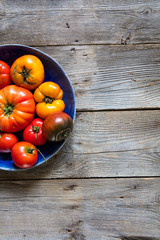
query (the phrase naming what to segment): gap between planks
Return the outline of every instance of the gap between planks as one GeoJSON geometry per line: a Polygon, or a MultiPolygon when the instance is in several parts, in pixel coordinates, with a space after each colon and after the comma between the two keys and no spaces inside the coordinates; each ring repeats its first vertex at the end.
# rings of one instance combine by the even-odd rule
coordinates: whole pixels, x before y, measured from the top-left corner
{"type": "Polygon", "coordinates": [[[68,177],[67,179],[67,177],[63,178],[35,178],[37,179],[31,178],[25,179],[21,178],[17,179],[0,179],[0,182],[9,182],[26,181],[43,181],[41,180],[48,181],[56,181],[60,180],[58,181],[69,180],[74,180],[72,181],[76,180],[76,181],[85,179],[93,181],[91,180],[101,179],[99,180],[104,179],[104,180],[115,179],[113,180],[122,179],[148,179],[148,180],[156,178],[158,178],[156,179],[160,178],[160,176],[118,176],[120,177],[116,176],[118,177],[85,177],[79,178],[81,177],[75,178],[76,177],[72,178],[68,177]]]}
{"type": "MultiPolygon", "coordinates": [[[[136,45],[141,46],[139,45],[146,46],[144,45],[150,46],[155,45],[153,46],[158,45],[160,45],[160,42],[152,42],[154,43],[147,42],[149,43],[144,42],[138,43],[124,44],[120,43],[122,44],[107,43],[103,42],[105,43],[87,43],[75,44],[77,43],[73,44],[75,43],[67,44],[58,44],[60,45],[56,44],[57,45],[49,44],[40,44],[36,45],[32,44],[28,45],[31,47],[66,47],[66,46],[70,47],[75,46],[73,47],[78,46],[104,46],[102,45],[107,46],[123,46],[121,45],[127,46],[125,45],[130,46],[138,46],[136,45]]],[[[4,45],[8,45],[6,44],[1,44],[4,45]]],[[[11,44],[11,45],[15,45],[14,44],[11,44]]],[[[16,45],[17,45],[19,44],[15,44],[16,45]]]]}
{"type": "Polygon", "coordinates": [[[78,113],[89,112],[110,112],[114,111],[117,112],[115,111],[119,112],[118,111],[122,112],[127,111],[149,111],[160,110],[160,108],[158,107],[155,107],[151,108],[134,108],[118,109],[95,109],[97,110],[91,109],[82,109],[84,110],[76,109],[77,114],[78,113]]]}

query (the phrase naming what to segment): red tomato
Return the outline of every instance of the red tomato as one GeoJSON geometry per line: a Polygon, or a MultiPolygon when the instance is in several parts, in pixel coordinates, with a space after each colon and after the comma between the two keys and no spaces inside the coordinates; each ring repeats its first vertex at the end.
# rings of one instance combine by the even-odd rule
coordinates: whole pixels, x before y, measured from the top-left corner
{"type": "Polygon", "coordinates": [[[29,142],[35,145],[41,145],[45,144],[47,140],[46,140],[42,134],[42,130],[43,120],[39,118],[37,118],[33,120],[24,130],[23,134],[23,138],[24,140],[29,142]]]}
{"type": "Polygon", "coordinates": [[[0,133],[0,152],[2,153],[6,153],[11,152],[12,147],[18,142],[18,140],[16,136],[10,133],[0,133]]]}
{"type": "Polygon", "coordinates": [[[0,89],[3,88],[11,83],[10,70],[10,68],[8,64],[0,60],[0,89]]]}
{"type": "Polygon", "coordinates": [[[24,128],[33,120],[35,112],[35,101],[34,101],[32,93],[28,90],[24,88],[19,87],[15,85],[9,85],[0,90],[0,130],[4,132],[16,132],[21,130],[24,128]]]}
{"type": "Polygon", "coordinates": [[[28,142],[23,141],[15,144],[12,149],[11,152],[12,159],[15,165],[20,168],[25,168],[23,169],[29,168],[36,164],[36,163],[38,159],[38,151],[37,151],[35,146],[32,144],[28,142]]]}

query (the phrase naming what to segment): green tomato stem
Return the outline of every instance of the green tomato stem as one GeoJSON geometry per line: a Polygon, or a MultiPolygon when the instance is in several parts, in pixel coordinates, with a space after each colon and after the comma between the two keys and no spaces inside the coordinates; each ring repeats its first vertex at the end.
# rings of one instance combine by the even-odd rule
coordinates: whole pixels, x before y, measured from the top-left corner
{"type": "Polygon", "coordinates": [[[30,154],[32,154],[35,149],[28,147],[27,149],[26,147],[26,152],[30,154]]]}
{"type": "Polygon", "coordinates": [[[36,133],[38,133],[40,128],[41,127],[36,126],[32,126],[32,130],[36,133]]]}
{"type": "Polygon", "coordinates": [[[37,134],[39,131],[40,127],[36,126],[32,126],[32,129],[35,134],[35,137],[37,141],[37,134]]]}
{"type": "Polygon", "coordinates": [[[3,109],[0,105],[0,107],[4,112],[5,115],[11,115],[14,109],[14,106],[10,104],[6,103],[8,104],[5,104],[5,106],[3,109]]]}

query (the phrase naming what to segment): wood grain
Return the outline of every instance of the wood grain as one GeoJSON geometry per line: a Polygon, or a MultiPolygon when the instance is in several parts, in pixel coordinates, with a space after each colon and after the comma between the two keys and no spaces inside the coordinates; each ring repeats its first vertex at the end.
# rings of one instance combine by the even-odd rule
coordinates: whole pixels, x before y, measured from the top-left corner
{"type": "Polygon", "coordinates": [[[135,109],[160,108],[160,83],[159,79],[160,65],[159,59],[160,55],[160,44],[155,45],[121,46],[75,46],[53,47],[44,47],[38,48],[48,54],[59,62],[71,80],[76,96],[76,103],[77,111],[124,109],[135,109]]]}
{"type": "Polygon", "coordinates": [[[2,0],[0,4],[0,44],[17,43],[34,46],[48,54],[59,62],[71,80],[76,95],[77,113],[73,132],[60,152],[45,164],[36,168],[21,172],[10,172],[0,171],[0,240],[7,240],[109,240],[160,240],[160,232],[160,173],[160,87],[159,76],[160,64],[159,60],[160,52],[160,0],[140,0],[120,0],[93,0],[81,1],[71,0],[66,1],[58,0],[38,0],[16,1],[2,0]]]}
{"type": "Polygon", "coordinates": [[[57,45],[80,44],[117,44],[158,43],[160,38],[160,20],[160,4],[159,0],[149,1],[150,0],[136,1],[122,0],[106,1],[102,0],[98,1],[94,0],[84,1],[69,0],[69,1],[34,0],[24,1],[16,0],[11,5],[9,0],[0,2],[0,18],[1,24],[0,26],[1,44],[8,43],[18,43],[35,46],[40,45],[57,45]]]}
{"type": "Polygon", "coordinates": [[[159,179],[154,178],[150,179],[138,179],[98,179],[66,180],[18,181],[0,181],[0,191],[1,195],[0,202],[0,234],[2,240],[15,240],[19,239],[32,240],[38,239],[43,240],[47,239],[66,240],[94,240],[105,239],[109,240],[120,239],[120,240],[129,239],[158,240],[160,235],[159,206],[160,208],[159,195],[159,179]]]}
{"type": "Polygon", "coordinates": [[[60,152],[56,156],[49,160],[47,164],[28,171],[19,173],[5,172],[1,171],[0,179],[28,179],[67,178],[106,177],[120,177],[151,176],[160,176],[160,111],[156,110],[151,111],[121,111],[99,112],[86,112],[78,113],[72,134],[60,152]]]}

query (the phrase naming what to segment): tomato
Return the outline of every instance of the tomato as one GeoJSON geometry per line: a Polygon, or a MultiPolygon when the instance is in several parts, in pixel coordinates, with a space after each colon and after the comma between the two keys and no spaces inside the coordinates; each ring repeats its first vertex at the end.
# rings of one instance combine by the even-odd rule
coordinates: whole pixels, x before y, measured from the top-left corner
{"type": "Polygon", "coordinates": [[[29,168],[36,164],[36,163],[38,159],[38,152],[33,144],[32,144],[28,142],[22,141],[17,143],[12,147],[11,153],[12,159],[15,165],[20,168],[29,168]]]}
{"type": "Polygon", "coordinates": [[[37,118],[33,120],[24,130],[23,134],[23,138],[24,140],[29,142],[35,145],[41,145],[45,144],[47,140],[46,140],[42,134],[42,130],[43,120],[39,118],[37,118]]]}
{"type": "Polygon", "coordinates": [[[12,147],[18,142],[18,141],[17,137],[13,134],[9,133],[0,133],[0,152],[2,153],[6,153],[11,152],[12,147]]]}
{"type": "Polygon", "coordinates": [[[65,106],[64,102],[62,101],[64,100],[55,100],[52,104],[48,103],[49,104],[45,104],[45,102],[43,102],[39,104],[36,105],[36,112],[38,116],[44,119],[49,115],[55,112],[60,112],[64,110],[65,106]]]}
{"type": "Polygon", "coordinates": [[[32,90],[39,86],[44,80],[44,68],[42,63],[40,60],[40,59],[33,55],[24,55],[15,60],[11,67],[11,77],[14,83],[19,86],[32,90]]]}
{"type": "Polygon", "coordinates": [[[10,68],[8,64],[2,61],[0,61],[0,89],[3,88],[11,83],[10,70],[10,68]]]}
{"type": "Polygon", "coordinates": [[[10,85],[0,90],[0,130],[6,132],[16,132],[21,130],[25,127],[33,120],[35,111],[35,102],[33,98],[33,94],[28,90],[17,86],[15,85],[10,85]]]}
{"type": "Polygon", "coordinates": [[[59,86],[58,84],[49,81],[49,82],[42,83],[35,91],[34,94],[34,98],[36,102],[38,102],[36,106],[36,112],[39,117],[43,119],[47,117],[48,115],[53,113],[56,112],[61,112],[64,110],[65,106],[64,102],[62,99],[63,95],[63,91],[62,90],[59,86]]]}
{"type": "Polygon", "coordinates": [[[63,112],[58,112],[60,113],[54,113],[50,115],[45,119],[43,123],[42,130],[43,135],[47,140],[52,141],[61,141],[66,139],[69,135],[73,128],[73,122],[71,117],[67,114],[63,112]]]}

